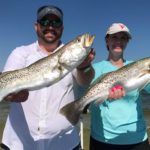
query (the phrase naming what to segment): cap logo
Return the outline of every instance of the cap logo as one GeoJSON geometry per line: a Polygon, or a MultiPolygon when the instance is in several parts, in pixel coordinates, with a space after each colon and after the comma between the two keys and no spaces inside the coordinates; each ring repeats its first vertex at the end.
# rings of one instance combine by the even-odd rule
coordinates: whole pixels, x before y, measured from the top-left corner
{"type": "Polygon", "coordinates": [[[122,30],[125,26],[122,24],[119,25],[122,30]]]}

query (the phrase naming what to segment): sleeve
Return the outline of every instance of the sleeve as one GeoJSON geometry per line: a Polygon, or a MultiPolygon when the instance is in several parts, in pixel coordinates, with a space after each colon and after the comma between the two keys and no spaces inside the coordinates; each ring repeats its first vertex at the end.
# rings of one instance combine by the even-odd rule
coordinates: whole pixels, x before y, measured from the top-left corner
{"type": "Polygon", "coordinates": [[[26,63],[26,55],[23,49],[23,47],[19,47],[19,48],[14,49],[9,56],[4,67],[3,72],[8,71],[19,69],[24,68],[26,63]]]}

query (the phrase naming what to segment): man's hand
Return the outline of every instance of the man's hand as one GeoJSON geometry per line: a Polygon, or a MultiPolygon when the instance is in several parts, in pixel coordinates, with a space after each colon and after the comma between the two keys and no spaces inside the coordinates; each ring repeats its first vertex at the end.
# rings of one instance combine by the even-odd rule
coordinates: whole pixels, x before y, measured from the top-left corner
{"type": "Polygon", "coordinates": [[[4,100],[6,101],[15,102],[19,102],[17,103],[26,101],[29,95],[29,92],[27,90],[23,90],[21,91],[16,94],[11,94],[5,97],[4,100]]]}
{"type": "Polygon", "coordinates": [[[113,100],[118,99],[124,97],[126,93],[125,92],[124,88],[118,85],[115,85],[109,92],[109,94],[108,99],[113,100]]]}

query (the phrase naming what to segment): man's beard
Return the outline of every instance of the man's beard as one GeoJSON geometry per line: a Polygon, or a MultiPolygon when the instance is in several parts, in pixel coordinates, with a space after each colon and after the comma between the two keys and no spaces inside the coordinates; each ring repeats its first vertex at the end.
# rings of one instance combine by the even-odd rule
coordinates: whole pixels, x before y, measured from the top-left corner
{"type": "Polygon", "coordinates": [[[37,32],[37,36],[45,42],[45,43],[50,44],[54,43],[60,39],[62,35],[62,31],[60,32],[59,33],[53,30],[49,31],[51,30],[45,30],[42,32],[37,32]],[[45,34],[48,32],[52,32],[53,35],[54,33],[55,38],[53,39],[49,39],[45,37],[45,34]]]}

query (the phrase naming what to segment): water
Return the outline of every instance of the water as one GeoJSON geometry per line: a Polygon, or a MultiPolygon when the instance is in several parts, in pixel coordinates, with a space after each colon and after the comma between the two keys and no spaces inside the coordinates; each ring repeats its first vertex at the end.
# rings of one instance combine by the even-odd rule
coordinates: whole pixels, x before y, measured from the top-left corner
{"type": "Polygon", "coordinates": [[[142,101],[143,103],[143,107],[142,105],[143,109],[150,109],[150,94],[144,94],[142,101]]]}
{"type": "MultiPolygon", "coordinates": [[[[145,119],[147,123],[148,126],[150,126],[150,94],[148,94],[144,92],[143,91],[143,96],[142,103],[143,101],[143,106],[142,106],[143,108],[145,119]]],[[[0,101],[0,122],[5,122],[6,120],[7,115],[9,110],[9,102],[2,101],[1,103],[0,101]]],[[[88,124],[89,123],[89,119],[86,119],[87,118],[86,115],[84,121],[88,124]]]]}
{"type": "Polygon", "coordinates": [[[0,101],[0,122],[4,122],[6,119],[9,109],[9,102],[2,101],[1,103],[0,101]]]}
{"type": "Polygon", "coordinates": [[[149,126],[150,128],[150,94],[143,92],[143,96],[142,99],[143,105],[142,105],[144,113],[145,119],[146,123],[147,121],[147,126],[149,126]]]}

